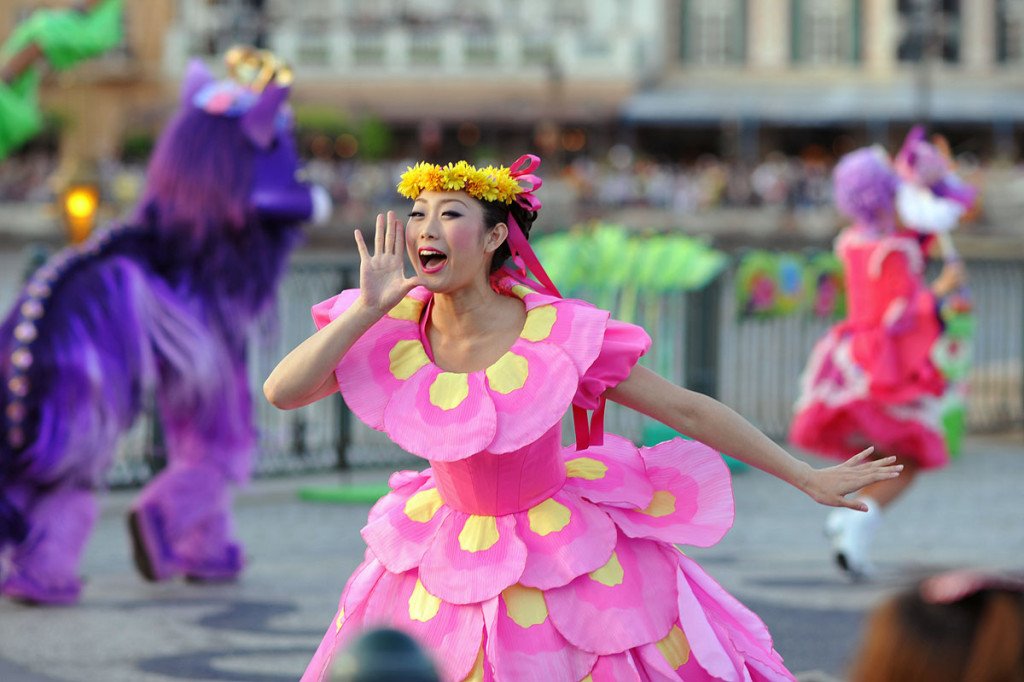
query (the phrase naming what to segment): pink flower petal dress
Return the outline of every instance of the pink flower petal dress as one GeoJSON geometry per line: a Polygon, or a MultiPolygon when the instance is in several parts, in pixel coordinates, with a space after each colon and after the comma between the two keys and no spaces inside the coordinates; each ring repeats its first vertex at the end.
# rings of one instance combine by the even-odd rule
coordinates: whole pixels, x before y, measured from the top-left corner
{"type": "MultiPolygon", "coordinates": [[[[524,329],[509,351],[487,369],[469,373],[446,372],[433,364],[421,323],[432,294],[422,287],[414,290],[350,349],[335,372],[345,402],[360,419],[431,465],[427,470],[398,472],[390,478],[391,492],[375,503],[362,534],[368,546],[365,560],[347,582],[336,615],[301,680],[326,682],[335,653],[363,629],[385,625],[408,632],[432,653],[446,682],[602,682],[719,680],[733,682],[792,680],[761,621],[722,588],[674,545],[711,546],[731,528],[734,512],[729,472],[719,453],[700,443],[679,438],[641,449],[615,434],[584,450],[562,445],[562,418],[571,404],[594,410],[603,392],[626,378],[651,341],[641,328],[609,319],[609,313],[580,301],[548,296],[511,277],[495,278],[496,291],[522,300],[528,314],[524,329]]],[[[348,290],[312,308],[316,324],[321,328],[356,301],[359,291],[348,290]]]]}

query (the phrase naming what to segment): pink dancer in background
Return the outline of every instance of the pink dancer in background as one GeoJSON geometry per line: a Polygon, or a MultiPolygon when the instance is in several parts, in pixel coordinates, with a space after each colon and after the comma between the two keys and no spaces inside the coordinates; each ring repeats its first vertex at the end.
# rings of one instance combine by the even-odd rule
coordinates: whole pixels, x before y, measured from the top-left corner
{"type": "Polygon", "coordinates": [[[406,230],[392,213],[378,216],[372,252],[356,232],[361,259],[360,287],[313,306],[318,331],[283,359],[263,386],[270,403],[293,409],[339,391],[359,418],[432,466],[424,471],[395,473],[390,492],[374,506],[362,534],[368,545],[366,560],[350,578],[328,631],[302,679],[326,681],[335,653],[363,629],[385,626],[406,631],[434,653],[445,680],[645,681],[650,680],[792,680],[763,623],[673,545],[712,546],[729,530],[734,514],[729,475],[719,450],[776,475],[824,504],[858,509],[862,504],[844,497],[865,485],[899,476],[894,459],[869,460],[870,449],[833,468],[815,469],[793,458],[725,405],[683,389],[636,364],[651,343],[642,328],[609,319],[609,312],[558,295],[525,240],[538,210],[536,157],[524,156],[509,168],[419,164],[404,174],[398,192],[414,201],[406,230]],[[601,434],[604,398],[624,404],[695,438],[639,448],[622,437],[601,434]],[[577,446],[562,446],[561,419],[571,405],[576,411],[577,446]],[[406,278],[404,248],[416,273],[406,278]],[[539,282],[526,278],[524,263],[539,282]]]}
{"type": "Polygon", "coordinates": [[[801,381],[801,389],[789,435],[792,443],[825,456],[844,458],[872,444],[879,455],[895,456],[904,467],[902,476],[866,486],[856,497],[869,508],[865,515],[838,508],[829,514],[825,531],[831,538],[833,555],[840,567],[855,579],[867,578],[875,571],[869,556],[870,542],[884,510],[908,488],[917,472],[947,465],[949,458],[940,421],[940,401],[949,384],[933,360],[933,352],[942,330],[938,309],[939,299],[957,289],[965,279],[962,264],[950,262],[931,286],[924,280],[926,239],[919,233],[906,228],[898,216],[897,201],[902,181],[886,152],[878,146],[855,150],[841,159],[834,172],[835,200],[839,211],[855,222],[838,236],[835,249],[844,267],[848,317],[834,326],[814,347],[801,381]]]}

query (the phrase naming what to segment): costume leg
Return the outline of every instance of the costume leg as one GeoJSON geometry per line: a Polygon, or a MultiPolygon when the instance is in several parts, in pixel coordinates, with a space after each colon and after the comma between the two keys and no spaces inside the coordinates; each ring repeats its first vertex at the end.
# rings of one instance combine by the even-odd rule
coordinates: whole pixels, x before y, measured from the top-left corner
{"type": "Polygon", "coordinates": [[[14,598],[37,604],[69,604],[78,601],[82,584],[78,574],[79,563],[87,541],[95,525],[98,515],[98,507],[92,491],[82,487],[64,486],[33,491],[12,491],[8,497],[22,509],[29,524],[29,532],[23,541],[15,545],[10,553],[8,575],[0,588],[0,592],[14,598]]]}
{"type": "Polygon", "coordinates": [[[915,479],[920,467],[915,460],[897,456],[897,463],[905,466],[899,477],[868,485],[859,491],[856,498],[866,503],[870,509],[867,513],[845,508],[833,509],[826,518],[825,533],[830,538],[832,555],[837,565],[853,580],[868,579],[874,575],[875,568],[870,558],[871,544],[876,531],[881,524],[884,510],[903,494],[915,479]]]}
{"type": "Polygon", "coordinates": [[[201,581],[233,580],[243,568],[243,551],[235,538],[230,484],[247,478],[253,440],[248,387],[242,374],[236,373],[231,380],[236,384],[214,394],[210,403],[185,410],[164,402],[162,412],[169,466],[146,486],[131,510],[129,520],[136,566],[144,577],[153,581],[165,580],[178,575],[201,581]]]}
{"type": "Polygon", "coordinates": [[[233,525],[231,515],[231,496],[226,479],[217,468],[199,463],[172,463],[149,483],[132,506],[129,519],[135,563],[141,574],[150,581],[161,581],[180,575],[199,580],[232,580],[242,569],[242,550],[233,537],[233,525]]]}
{"type": "Polygon", "coordinates": [[[881,521],[881,510],[878,502],[862,494],[856,497],[868,505],[868,512],[863,512],[847,508],[838,508],[831,511],[826,521],[826,534],[831,538],[832,556],[837,565],[853,580],[865,580],[875,575],[875,568],[870,559],[870,545],[874,534],[881,521]]]}

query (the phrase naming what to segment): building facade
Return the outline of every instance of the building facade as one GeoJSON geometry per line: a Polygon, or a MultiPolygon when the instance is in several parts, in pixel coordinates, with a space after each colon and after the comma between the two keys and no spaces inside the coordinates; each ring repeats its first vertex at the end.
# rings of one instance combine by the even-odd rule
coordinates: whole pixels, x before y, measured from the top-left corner
{"type": "Polygon", "coordinates": [[[1024,105],[1024,2],[1018,0],[685,0],[671,0],[664,5],[666,33],[662,77],[657,84],[632,97],[624,107],[622,120],[638,129],[641,143],[665,142],[666,132],[681,128],[719,130],[719,144],[726,153],[758,158],[771,148],[795,151],[803,144],[843,139],[849,144],[898,142],[911,124],[925,121],[946,134],[963,149],[985,157],[1016,157],[1021,135],[1020,120],[1024,105]]]}
{"type": "MultiPolygon", "coordinates": [[[[985,157],[1017,157],[1024,101],[1024,0],[522,0],[512,3],[487,0],[127,0],[123,49],[48,80],[45,101],[68,124],[62,137],[65,155],[97,158],[116,155],[133,132],[157,129],[175,101],[177,85],[190,57],[201,56],[215,66],[228,46],[244,42],[269,49],[296,69],[294,102],[355,118],[373,116],[392,128],[395,156],[464,154],[468,147],[599,154],[623,140],[654,156],[685,159],[709,152],[727,158],[757,159],[776,148],[793,154],[809,145],[841,147],[873,141],[893,143],[915,122],[926,121],[945,132],[958,147],[985,157]]],[[[0,32],[4,33],[36,7],[56,4],[39,0],[0,0],[0,32]]]]}

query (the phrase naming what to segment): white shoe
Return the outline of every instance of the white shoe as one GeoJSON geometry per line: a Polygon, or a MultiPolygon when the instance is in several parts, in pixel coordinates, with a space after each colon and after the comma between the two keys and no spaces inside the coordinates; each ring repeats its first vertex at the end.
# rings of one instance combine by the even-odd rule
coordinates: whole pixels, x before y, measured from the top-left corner
{"type": "Polygon", "coordinates": [[[863,512],[846,508],[835,509],[827,516],[825,528],[826,535],[831,538],[832,555],[838,566],[854,581],[871,578],[875,573],[875,569],[869,558],[869,549],[872,537],[881,520],[881,514],[878,504],[870,498],[863,497],[859,499],[868,505],[868,512],[863,512]]]}

